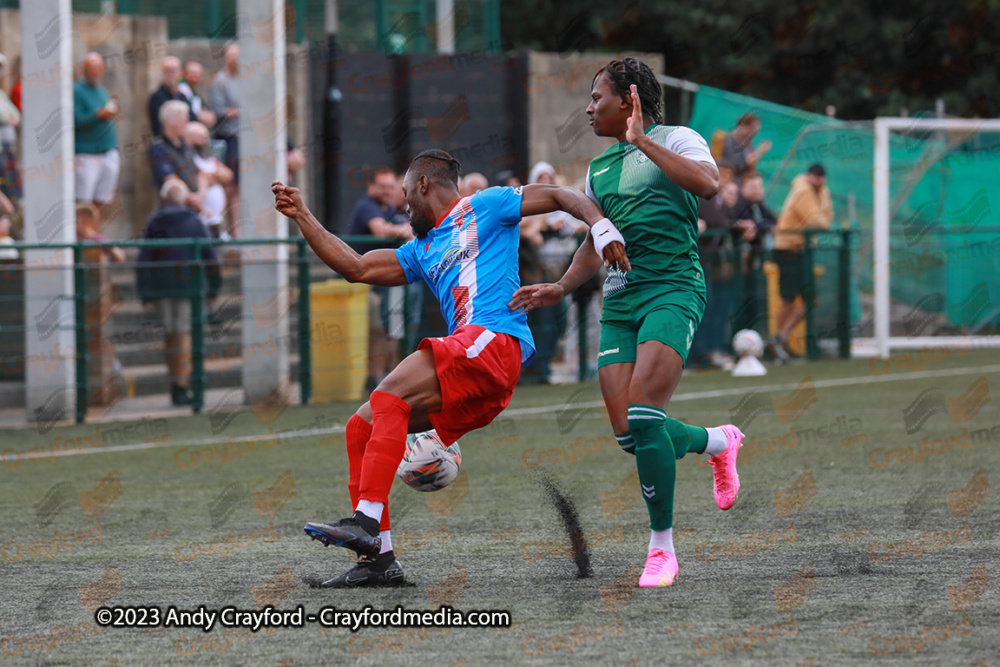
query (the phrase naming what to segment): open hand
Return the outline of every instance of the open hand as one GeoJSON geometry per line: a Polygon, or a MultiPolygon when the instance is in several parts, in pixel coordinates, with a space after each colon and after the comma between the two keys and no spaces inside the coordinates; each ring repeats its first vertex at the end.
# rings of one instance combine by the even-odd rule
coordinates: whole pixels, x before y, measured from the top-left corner
{"type": "Polygon", "coordinates": [[[564,288],[557,284],[544,283],[524,286],[517,290],[508,304],[508,308],[513,311],[526,313],[534,309],[559,304],[566,295],[564,288]]]}
{"type": "Polygon", "coordinates": [[[628,142],[633,145],[645,136],[643,124],[643,117],[640,99],[637,90],[637,86],[633,84],[630,88],[630,92],[633,108],[631,116],[627,120],[627,129],[625,137],[628,142]]]}
{"type": "Polygon", "coordinates": [[[299,213],[307,210],[298,188],[287,186],[281,181],[277,180],[272,183],[271,189],[275,197],[275,209],[287,217],[294,219],[299,213]]]}

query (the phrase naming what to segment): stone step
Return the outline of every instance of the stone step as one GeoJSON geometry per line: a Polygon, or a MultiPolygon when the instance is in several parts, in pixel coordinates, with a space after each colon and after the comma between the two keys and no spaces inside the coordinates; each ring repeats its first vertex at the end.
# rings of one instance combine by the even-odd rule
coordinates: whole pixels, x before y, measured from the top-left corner
{"type": "MultiPolygon", "coordinates": [[[[165,363],[151,363],[121,368],[129,398],[156,395],[169,396],[170,382],[166,367],[165,363]]],[[[241,387],[242,383],[241,370],[243,360],[235,358],[217,359],[206,359],[205,367],[206,375],[206,390],[233,389],[241,387]]],[[[0,404],[7,408],[21,408],[25,407],[24,382],[0,382],[0,404]]],[[[298,353],[289,353],[289,377],[298,383],[300,366],[298,353]]],[[[100,386],[92,381],[87,383],[93,393],[100,386]]]]}

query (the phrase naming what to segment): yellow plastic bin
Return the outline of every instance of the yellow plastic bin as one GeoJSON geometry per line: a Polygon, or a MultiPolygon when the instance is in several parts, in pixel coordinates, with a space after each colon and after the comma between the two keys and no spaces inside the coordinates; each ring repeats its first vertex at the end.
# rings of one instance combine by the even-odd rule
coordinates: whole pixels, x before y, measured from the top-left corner
{"type": "Polygon", "coordinates": [[[369,286],[365,284],[353,284],[343,280],[331,280],[310,285],[311,328],[310,336],[312,371],[312,400],[318,403],[340,401],[356,401],[362,397],[368,368],[368,337],[369,319],[368,298],[369,286]]]}

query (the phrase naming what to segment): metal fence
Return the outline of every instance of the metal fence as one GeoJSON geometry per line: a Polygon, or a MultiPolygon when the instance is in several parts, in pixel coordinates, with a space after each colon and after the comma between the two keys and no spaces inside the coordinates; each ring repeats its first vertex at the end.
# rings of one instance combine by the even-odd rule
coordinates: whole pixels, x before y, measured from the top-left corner
{"type": "MultiPolygon", "coordinates": [[[[205,391],[212,379],[218,389],[221,375],[233,366],[219,361],[224,357],[219,347],[230,337],[238,338],[251,309],[242,303],[248,296],[234,278],[242,264],[263,262],[253,249],[291,245],[288,255],[289,335],[284,343],[296,358],[300,403],[312,401],[314,373],[330,371],[314,363],[310,342],[315,333],[310,297],[314,281],[337,276],[332,271],[325,275],[316,269],[317,259],[301,236],[285,239],[244,239],[223,241],[208,239],[135,240],[100,243],[29,244],[20,242],[7,247],[18,251],[68,249],[73,254],[73,265],[62,269],[74,272],[72,295],[40,295],[40,299],[72,299],[75,313],[76,422],[83,422],[101,389],[102,371],[95,363],[104,351],[94,340],[117,312],[119,325],[128,324],[124,305],[129,301],[130,277],[119,282],[126,288],[113,287],[107,278],[95,278],[100,267],[117,266],[119,272],[137,268],[135,260],[125,265],[110,265],[93,259],[93,254],[106,247],[120,247],[132,254],[142,248],[185,247],[189,259],[183,265],[186,297],[191,305],[191,365],[190,386],[195,414],[205,408],[205,391]],[[207,321],[205,305],[208,294],[206,273],[210,268],[202,258],[202,248],[208,244],[217,247],[224,270],[228,272],[227,298],[232,307],[228,325],[220,327],[207,321]]],[[[813,275],[816,267],[823,267],[818,285],[819,306],[806,308],[806,353],[811,359],[820,356],[820,339],[836,339],[836,355],[846,358],[850,353],[852,329],[852,249],[853,230],[805,231],[809,238],[803,257],[805,275],[813,275]]],[[[28,262],[6,260],[0,267],[5,288],[0,294],[0,376],[15,367],[19,344],[22,362],[26,337],[39,332],[23,319],[25,293],[23,286],[24,273],[53,267],[35,267],[28,262]]],[[[766,335],[767,318],[760,316],[768,303],[765,278],[759,266],[746,267],[738,244],[727,259],[733,263],[738,288],[727,321],[732,333],[741,328],[753,328],[766,335]],[[753,321],[742,320],[748,298],[764,304],[753,321]],[[744,288],[747,284],[755,285],[753,295],[744,288]]],[[[577,380],[589,379],[588,369],[597,353],[589,341],[587,300],[577,300],[577,316],[557,333],[559,340],[577,344],[577,380]]],[[[411,352],[421,336],[441,334],[419,328],[420,313],[409,306],[416,287],[423,292],[423,285],[407,286],[407,295],[396,304],[406,333],[398,338],[400,358],[411,352]]],[[[349,243],[396,245],[378,237],[341,237],[349,243]]],[[[149,352],[156,347],[147,345],[132,355],[137,363],[148,362],[149,352]]],[[[160,384],[149,380],[144,391],[153,394],[160,384]]],[[[423,303],[424,311],[437,310],[437,303],[423,303]]],[[[146,343],[156,336],[135,336],[146,343]]],[[[239,381],[230,375],[227,386],[239,381]]],[[[550,333],[535,331],[537,337],[550,333]]]]}

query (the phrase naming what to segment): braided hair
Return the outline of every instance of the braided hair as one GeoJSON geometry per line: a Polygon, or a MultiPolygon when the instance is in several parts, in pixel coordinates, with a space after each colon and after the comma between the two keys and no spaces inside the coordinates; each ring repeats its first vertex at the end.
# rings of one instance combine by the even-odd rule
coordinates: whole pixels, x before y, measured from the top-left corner
{"type": "Polygon", "coordinates": [[[437,149],[430,149],[422,152],[415,157],[411,163],[409,170],[418,176],[425,175],[433,182],[443,185],[451,185],[457,187],[458,180],[461,173],[461,164],[445,151],[437,149]]]}
{"type": "Polygon", "coordinates": [[[662,123],[662,113],[661,90],[659,83],[655,75],[649,66],[633,57],[626,57],[621,60],[613,60],[596,72],[592,85],[601,74],[605,73],[614,91],[621,96],[623,100],[630,101],[631,85],[636,85],[643,113],[647,115],[656,123],[662,123]]]}

